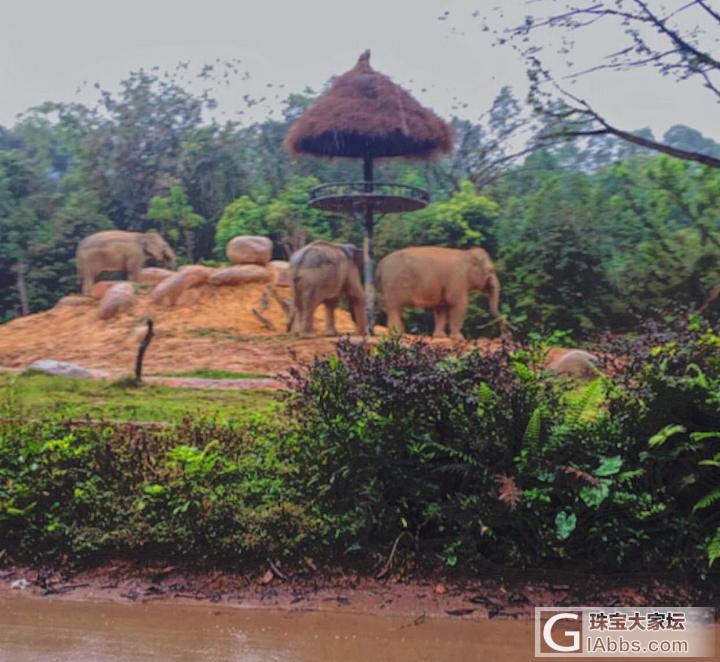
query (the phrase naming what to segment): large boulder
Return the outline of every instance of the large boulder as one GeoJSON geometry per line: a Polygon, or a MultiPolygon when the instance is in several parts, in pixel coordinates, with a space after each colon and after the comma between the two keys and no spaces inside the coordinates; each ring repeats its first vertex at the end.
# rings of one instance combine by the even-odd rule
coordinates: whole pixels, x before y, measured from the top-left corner
{"type": "Polygon", "coordinates": [[[44,373],[49,375],[78,378],[93,378],[93,372],[76,364],[48,359],[41,359],[35,361],[28,366],[28,369],[44,373]]]}
{"type": "Polygon", "coordinates": [[[574,350],[556,350],[549,355],[546,367],[549,371],[559,375],[580,379],[591,379],[595,377],[599,374],[599,370],[597,366],[598,358],[594,355],[584,350],[572,349],[574,350]]]}
{"type": "Polygon", "coordinates": [[[98,318],[102,320],[109,320],[121,313],[129,311],[136,303],[133,284],[129,282],[121,282],[115,284],[107,290],[100,302],[100,306],[98,310],[98,318]]]}
{"type": "Polygon", "coordinates": [[[161,281],[153,290],[151,294],[152,301],[157,304],[165,303],[174,306],[182,293],[189,289],[203,285],[208,282],[214,271],[212,268],[200,265],[187,265],[171,276],[161,281]]]}
{"type": "Polygon", "coordinates": [[[274,260],[269,263],[269,266],[274,273],[274,285],[278,287],[290,287],[289,266],[289,262],[281,260],[274,260]]]}
{"type": "Polygon", "coordinates": [[[244,264],[218,269],[209,278],[208,283],[213,286],[238,285],[254,282],[269,282],[272,278],[271,270],[266,267],[255,264],[244,264]]]}
{"type": "Polygon", "coordinates": [[[81,295],[66,295],[59,300],[55,305],[56,307],[75,306],[88,306],[94,304],[96,301],[89,296],[81,295]]]}
{"type": "Polygon", "coordinates": [[[167,278],[172,276],[177,273],[168,269],[153,267],[148,267],[141,270],[138,277],[138,282],[147,285],[156,285],[167,278]]]}
{"type": "Polygon", "coordinates": [[[115,285],[121,282],[127,282],[125,281],[99,281],[94,283],[92,287],[90,292],[90,296],[93,300],[100,301],[102,300],[107,291],[115,285]]]}
{"type": "Polygon", "coordinates": [[[228,259],[234,264],[256,264],[264,266],[270,262],[272,255],[272,241],[264,236],[236,236],[229,241],[226,247],[226,254],[228,259]]]}

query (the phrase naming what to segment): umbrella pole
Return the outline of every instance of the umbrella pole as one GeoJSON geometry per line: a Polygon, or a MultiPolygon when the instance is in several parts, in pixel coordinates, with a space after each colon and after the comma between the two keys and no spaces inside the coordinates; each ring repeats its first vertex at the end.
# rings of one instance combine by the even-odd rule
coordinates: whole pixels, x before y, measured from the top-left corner
{"type": "MultiPolygon", "coordinates": [[[[368,335],[373,335],[374,327],[374,284],[373,279],[374,273],[374,221],[372,205],[368,202],[365,208],[365,219],[363,249],[364,273],[366,301],[366,307],[367,327],[368,335]]],[[[373,161],[371,156],[367,155],[364,158],[364,171],[365,191],[372,194],[373,188],[373,161]]]]}

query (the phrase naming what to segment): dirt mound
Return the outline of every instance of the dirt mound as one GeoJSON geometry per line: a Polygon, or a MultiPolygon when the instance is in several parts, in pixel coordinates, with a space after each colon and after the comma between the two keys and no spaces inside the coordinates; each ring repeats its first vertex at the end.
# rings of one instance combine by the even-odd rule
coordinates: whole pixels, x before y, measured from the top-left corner
{"type": "MultiPolygon", "coordinates": [[[[80,306],[61,306],[0,325],[0,367],[25,368],[34,360],[47,358],[78,363],[85,367],[105,370],[113,374],[132,372],[138,343],[144,332],[144,317],[154,318],[156,335],[146,355],[145,368],[147,374],[186,371],[204,367],[261,373],[271,375],[287,370],[290,365],[333,350],[336,342],[331,338],[298,339],[285,333],[285,315],[279,302],[268,294],[265,283],[252,283],[239,286],[214,287],[202,286],[186,291],[174,308],[152,303],[147,289],[142,287],[133,310],[106,321],[97,319],[97,303],[80,306]]],[[[347,311],[337,310],[337,329],[342,333],[354,333],[354,325],[347,311]]],[[[321,306],[316,313],[316,330],[324,329],[324,312],[321,306]]],[[[282,297],[288,296],[285,291],[279,290],[282,297]]]]}

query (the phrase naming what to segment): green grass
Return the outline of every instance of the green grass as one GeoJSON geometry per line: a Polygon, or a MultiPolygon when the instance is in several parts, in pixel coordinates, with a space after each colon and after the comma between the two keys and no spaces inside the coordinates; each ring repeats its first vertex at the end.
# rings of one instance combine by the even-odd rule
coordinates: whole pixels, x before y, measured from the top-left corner
{"type": "Polygon", "coordinates": [[[222,370],[210,368],[203,368],[191,371],[169,372],[158,373],[159,376],[200,378],[209,379],[246,379],[269,378],[267,374],[255,372],[241,372],[226,370],[222,370]]]}
{"type": "Polygon", "coordinates": [[[143,385],[139,387],[93,380],[74,379],[32,373],[23,375],[0,374],[0,417],[39,419],[52,414],[73,419],[153,421],[177,422],[189,414],[213,417],[226,421],[246,419],[254,413],[268,414],[277,411],[282,406],[277,392],[262,389],[234,390],[221,390],[174,388],[161,385],[143,385]]]}

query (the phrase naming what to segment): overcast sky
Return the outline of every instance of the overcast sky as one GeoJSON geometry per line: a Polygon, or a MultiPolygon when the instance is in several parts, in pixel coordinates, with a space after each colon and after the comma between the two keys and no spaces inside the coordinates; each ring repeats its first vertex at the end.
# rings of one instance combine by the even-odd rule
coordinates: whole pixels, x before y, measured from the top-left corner
{"type": "MultiPolygon", "coordinates": [[[[96,96],[95,81],[112,90],[131,70],[156,66],[169,71],[180,61],[190,61],[191,72],[219,59],[237,58],[251,78],[234,77],[216,93],[224,117],[236,119],[245,108],[242,95],[268,96],[267,103],[253,109],[251,119],[260,119],[278,109],[281,97],[309,86],[319,90],[329,77],[350,68],[364,49],[372,48],[372,65],[410,89],[421,101],[446,117],[454,113],[473,119],[486,110],[502,85],[511,85],[521,98],[527,90],[523,61],[510,49],[492,48],[493,36],[481,30],[481,21],[471,16],[476,9],[490,17],[497,0],[183,0],[1,0],[0,5],[0,125],[13,125],[17,113],[47,100],[92,103],[96,96]],[[458,101],[468,105],[457,109],[458,101]]],[[[608,75],[579,83],[573,90],[589,99],[616,124],[631,129],[650,126],[659,137],[672,124],[685,123],[720,141],[717,107],[698,86],[659,79],[653,71],[624,75],[608,75]]],[[[596,43],[583,43],[589,54],[606,53],[618,42],[613,31],[595,33],[596,43]]],[[[526,5],[525,0],[503,0],[507,12],[520,18],[526,5]]],[[[539,11],[544,0],[532,2],[532,11],[539,11]]]]}

